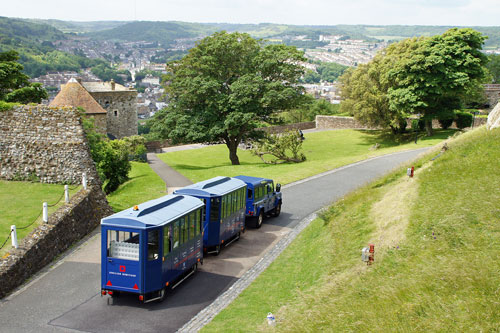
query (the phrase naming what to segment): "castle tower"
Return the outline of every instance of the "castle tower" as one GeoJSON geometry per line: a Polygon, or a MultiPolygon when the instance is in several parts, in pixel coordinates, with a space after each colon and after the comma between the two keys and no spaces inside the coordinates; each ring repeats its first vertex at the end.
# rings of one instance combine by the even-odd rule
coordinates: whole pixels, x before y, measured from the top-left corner
{"type": "Polygon", "coordinates": [[[80,107],[84,109],[87,116],[94,118],[94,125],[96,131],[105,135],[107,134],[107,113],[75,78],[71,78],[65,85],[61,85],[61,90],[55,98],[49,105],[52,107],[63,107],[65,106],[80,107]]]}
{"type": "Polygon", "coordinates": [[[107,113],[107,133],[110,138],[121,138],[138,134],[137,113],[137,90],[128,88],[116,83],[112,80],[111,82],[82,82],[82,85],[107,113]]]}

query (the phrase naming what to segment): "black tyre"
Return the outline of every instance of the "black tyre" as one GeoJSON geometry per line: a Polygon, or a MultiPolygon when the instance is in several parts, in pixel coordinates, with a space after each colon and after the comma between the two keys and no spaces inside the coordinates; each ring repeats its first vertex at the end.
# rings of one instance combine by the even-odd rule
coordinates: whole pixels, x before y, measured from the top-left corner
{"type": "Polygon", "coordinates": [[[273,212],[273,216],[275,217],[278,217],[280,215],[281,209],[281,203],[280,203],[274,208],[273,212]]]}
{"type": "Polygon", "coordinates": [[[217,245],[215,248],[215,256],[218,256],[220,254],[221,250],[221,245],[217,245]]]}
{"type": "Polygon", "coordinates": [[[256,224],[256,228],[260,228],[262,225],[264,219],[264,215],[263,208],[260,212],[258,218],[257,216],[256,224]]]}

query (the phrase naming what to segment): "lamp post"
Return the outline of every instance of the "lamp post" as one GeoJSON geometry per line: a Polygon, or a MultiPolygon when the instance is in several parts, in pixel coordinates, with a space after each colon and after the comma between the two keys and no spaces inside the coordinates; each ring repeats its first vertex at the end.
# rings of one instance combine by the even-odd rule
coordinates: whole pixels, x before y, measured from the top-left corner
{"type": "Polygon", "coordinates": [[[476,115],[480,114],[479,113],[479,111],[474,111],[473,114],[473,120],[471,128],[472,130],[474,127],[476,115]]]}

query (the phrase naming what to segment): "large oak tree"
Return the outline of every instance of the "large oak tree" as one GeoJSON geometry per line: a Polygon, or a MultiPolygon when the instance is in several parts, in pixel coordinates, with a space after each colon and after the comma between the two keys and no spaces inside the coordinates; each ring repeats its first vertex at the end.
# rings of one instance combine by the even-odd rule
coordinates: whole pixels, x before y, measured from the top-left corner
{"type": "Polygon", "coordinates": [[[167,64],[169,72],[166,78],[166,88],[169,104],[167,108],[157,113],[151,122],[151,129],[162,137],[171,139],[175,142],[224,142],[229,150],[229,157],[232,164],[238,164],[237,147],[241,140],[258,136],[256,129],[261,121],[267,120],[271,114],[296,107],[303,99],[304,89],[297,83],[304,71],[299,62],[305,60],[302,52],[291,46],[266,44],[262,41],[255,40],[249,34],[218,32],[200,41],[182,60],[167,64]]]}

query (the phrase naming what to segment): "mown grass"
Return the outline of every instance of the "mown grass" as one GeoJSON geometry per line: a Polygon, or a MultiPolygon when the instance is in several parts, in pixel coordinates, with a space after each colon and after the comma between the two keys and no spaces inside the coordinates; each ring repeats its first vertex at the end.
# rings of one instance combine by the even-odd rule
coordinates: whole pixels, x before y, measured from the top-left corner
{"type": "MultiPolygon", "coordinates": [[[[19,241],[42,222],[42,218],[41,214],[43,202],[47,202],[50,205],[56,203],[64,193],[64,185],[49,184],[14,181],[0,181],[0,218],[0,246],[4,243],[10,233],[10,226],[15,224],[17,228],[24,227],[35,221],[31,226],[26,229],[18,229],[17,233],[19,241]],[[39,214],[40,218],[36,219],[39,214]]],[[[64,196],[57,206],[47,208],[50,214],[64,204],[64,196]]],[[[6,244],[4,248],[0,250],[0,256],[5,254],[11,246],[11,239],[6,244]]],[[[75,186],[70,186],[70,197],[81,189],[81,186],[71,189],[75,186]]]]}
{"type": "Polygon", "coordinates": [[[269,330],[266,321],[267,312],[276,314],[277,326],[272,330],[300,332],[331,331],[409,332],[496,331],[500,329],[500,290],[498,282],[500,263],[496,254],[500,252],[500,174],[495,171],[500,160],[500,130],[489,132],[483,127],[450,141],[448,150],[433,162],[436,151],[419,161],[415,179],[408,179],[403,168],[351,194],[335,204],[319,219],[313,222],[269,268],[227,308],[205,327],[203,331],[244,331],[269,330]],[[360,259],[360,249],[371,242],[375,244],[375,265],[367,267],[360,259]],[[415,200],[406,200],[405,192],[412,192],[415,200]]]}
{"type": "Polygon", "coordinates": [[[203,180],[222,175],[229,176],[244,175],[270,178],[283,184],[289,183],[371,157],[403,150],[432,146],[454,134],[455,130],[438,130],[433,137],[421,137],[415,145],[412,134],[402,138],[398,141],[386,132],[380,131],[345,130],[314,132],[305,134],[306,139],[303,144],[303,151],[307,158],[305,162],[297,164],[289,163],[275,165],[265,164],[256,156],[252,155],[250,151],[238,150],[240,165],[233,166],[230,162],[228,150],[225,145],[217,145],[194,150],[171,152],[158,155],[163,161],[194,182],[203,180]],[[379,149],[373,150],[369,149],[378,143],[380,145],[379,149]]]}
{"type": "Polygon", "coordinates": [[[129,174],[130,179],[119,187],[120,188],[106,197],[112,209],[116,212],[129,208],[135,205],[167,194],[165,184],[161,178],[151,169],[147,163],[131,162],[132,168],[129,174]]]}

